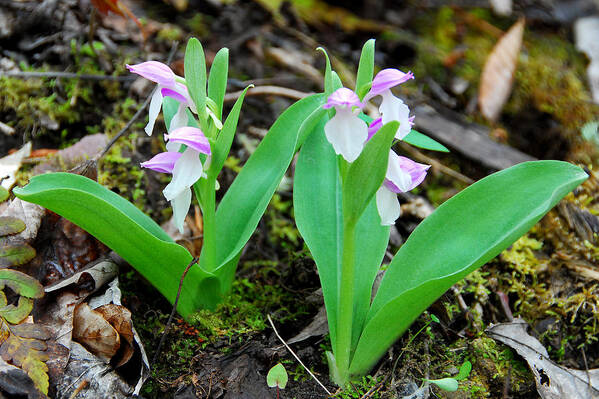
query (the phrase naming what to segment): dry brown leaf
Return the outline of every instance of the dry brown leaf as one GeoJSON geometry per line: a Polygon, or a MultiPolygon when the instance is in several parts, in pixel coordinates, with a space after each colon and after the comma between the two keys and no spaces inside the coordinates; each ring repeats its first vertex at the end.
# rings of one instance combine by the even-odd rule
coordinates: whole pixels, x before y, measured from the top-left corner
{"type": "Polygon", "coordinates": [[[73,339],[83,345],[92,353],[101,359],[108,363],[117,352],[120,346],[120,337],[118,333],[104,318],[102,314],[90,308],[87,303],[81,303],[75,309],[73,319],[73,339]]]}
{"type": "Polygon", "coordinates": [[[525,19],[520,19],[497,43],[488,57],[484,66],[479,87],[479,106],[482,114],[490,121],[496,121],[500,114],[502,109],[510,94],[523,38],[525,23],[525,19]]]}
{"type": "Polygon", "coordinates": [[[133,347],[134,337],[132,326],[131,313],[128,309],[121,305],[111,304],[106,304],[95,309],[95,311],[99,312],[112,327],[119,333],[121,340],[121,347],[119,352],[113,360],[114,367],[117,368],[125,364],[130,360],[134,353],[134,345],[133,347]]]}

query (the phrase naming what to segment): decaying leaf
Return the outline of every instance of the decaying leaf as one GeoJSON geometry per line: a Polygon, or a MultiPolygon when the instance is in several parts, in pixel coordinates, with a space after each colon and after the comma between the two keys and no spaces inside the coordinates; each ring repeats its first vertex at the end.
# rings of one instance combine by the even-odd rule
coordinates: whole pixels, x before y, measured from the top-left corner
{"type": "Polygon", "coordinates": [[[0,187],[0,202],[2,202],[8,199],[9,195],[9,191],[5,188],[1,186],[0,187]]]}
{"type": "Polygon", "coordinates": [[[509,97],[514,79],[515,72],[523,38],[525,23],[525,19],[520,19],[497,43],[488,57],[484,66],[479,87],[479,106],[482,113],[485,117],[491,121],[497,120],[505,103],[509,97]]]}
{"type": "Polygon", "coordinates": [[[130,360],[134,353],[134,336],[132,327],[131,312],[123,306],[110,303],[94,309],[101,314],[104,318],[118,333],[121,339],[120,342],[121,343],[120,350],[112,360],[112,364],[117,368],[125,364],[130,360]]]}
{"type": "Polygon", "coordinates": [[[0,290],[2,290],[7,286],[15,293],[20,295],[17,305],[9,304],[4,291],[0,291],[0,314],[8,323],[15,324],[22,322],[29,314],[33,307],[33,299],[41,298],[44,293],[43,288],[39,282],[33,278],[23,273],[9,269],[2,269],[0,272],[0,290]]]}
{"type": "Polygon", "coordinates": [[[0,216],[0,236],[13,235],[22,232],[26,227],[24,222],[20,219],[15,217],[9,216],[0,216]]]}
{"type": "Polygon", "coordinates": [[[29,244],[23,243],[11,243],[4,239],[0,239],[0,267],[8,267],[20,265],[26,263],[35,257],[36,253],[34,249],[29,244]]]}
{"type": "Polygon", "coordinates": [[[106,15],[108,12],[112,12],[125,18],[127,17],[135,22],[144,36],[146,35],[143,26],[140,22],[135,16],[125,5],[122,1],[118,0],[91,0],[92,5],[102,14],[106,15]]]}
{"type": "Polygon", "coordinates": [[[524,320],[516,318],[513,322],[496,324],[486,330],[488,335],[512,348],[525,359],[534,375],[538,392],[543,399],[579,399],[596,398],[599,394],[599,369],[587,370],[575,370],[558,365],[549,359],[548,353],[538,340],[527,333],[528,326],[524,320]]]}
{"type": "Polygon", "coordinates": [[[23,159],[30,155],[32,146],[31,142],[27,142],[22,148],[15,152],[0,159],[0,172],[1,186],[9,190],[14,184],[16,180],[15,176],[17,171],[20,169],[23,159]]]}
{"type": "Polygon", "coordinates": [[[117,331],[106,321],[101,313],[95,310],[91,309],[87,303],[83,303],[76,306],[73,318],[73,339],[85,346],[91,352],[107,363],[108,363],[117,352],[120,346],[120,337],[117,331]]]}
{"type": "Polygon", "coordinates": [[[575,23],[574,28],[577,49],[586,54],[590,60],[590,62],[587,68],[587,74],[593,99],[595,103],[599,103],[599,44],[597,40],[599,33],[599,16],[591,16],[578,19],[575,23]]]}

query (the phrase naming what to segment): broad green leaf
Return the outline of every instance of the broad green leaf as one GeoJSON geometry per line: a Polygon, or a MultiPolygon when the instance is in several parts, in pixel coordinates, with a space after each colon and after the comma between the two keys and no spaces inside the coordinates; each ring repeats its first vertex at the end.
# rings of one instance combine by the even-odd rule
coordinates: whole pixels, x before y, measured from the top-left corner
{"type": "Polygon", "coordinates": [[[21,219],[13,217],[7,216],[0,216],[0,236],[3,236],[15,234],[22,232],[26,228],[25,224],[21,219]]]}
{"type": "Polygon", "coordinates": [[[416,147],[428,150],[436,151],[441,152],[450,152],[447,148],[433,139],[417,131],[412,129],[408,135],[402,140],[407,143],[416,147]]]}
{"type": "Polygon", "coordinates": [[[462,365],[459,370],[458,374],[454,377],[453,378],[458,381],[464,380],[465,379],[469,376],[472,369],[472,365],[470,361],[466,360],[462,365]]]}
{"type": "Polygon", "coordinates": [[[42,285],[34,278],[24,273],[15,270],[7,269],[0,269],[0,290],[3,290],[6,286],[16,293],[24,297],[38,299],[44,296],[44,290],[42,285]]]}
{"type": "Polygon", "coordinates": [[[384,126],[367,142],[358,158],[350,165],[343,182],[342,190],[344,222],[349,223],[353,225],[360,217],[366,207],[382,184],[387,170],[388,156],[393,139],[399,125],[396,121],[392,121],[384,126]]]}
{"type": "Polygon", "coordinates": [[[226,48],[221,48],[216,54],[211,66],[208,82],[208,96],[216,103],[217,109],[216,115],[221,121],[222,119],[223,103],[227,85],[229,58],[229,50],[226,48]]]}
{"type": "Polygon", "coordinates": [[[341,80],[338,74],[334,71],[332,72],[333,90],[334,91],[343,87],[342,81],[341,80]]]}
{"type": "MultiPolygon", "coordinates": [[[[150,218],[128,201],[94,181],[79,175],[64,173],[49,173],[33,177],[27,186],[13,189],[16,196],[26,201],[38,204],[66,218],[90,233],[121,256],[146,278],[172,303],[176,296],[180,278],[185,268],[193,258],[185,248],[177,244],[150,218]]],[[[178,306],[179,313],[185,316],[199,308],[213,302],[212,294],[197,289],[203,280],[213,276],[196,265],[190,269],[184,282],[178,306]]]]}
{"type": "Polygon", "coordinates": [[[441,378],[443,379],[427,380],[429,379],[425,380],[436,385],[443,390],[449,392],[453,392],[457,391],[459,385],[457,381],[453,378],[441,378]]]}
{"type": "Polygon", "coordinates": [[[279,389],[283,389],[286,387],[288,380],[288,375],[284,367],[281,363],[279,363],[272,367],[269,371],[267,375],[267,385],[272,388],[273,387],[278,387],[279,389]]]}
{"type": "Polygon", "coordinates": [[[360,58],[359,63],[356,82],[355,91],[359,96],[361,101],[363,99],[366,93],[362,88],[371,84],[373,78],[374,68],[374,58],[375,40],[370,38],[363,46],[360,58]]]}
{"type": "Polygon", "coordinates": [[[242,105],[247,91],[250,86],[247,86],[235,103],[225,122],[221,131],[216,139],[215,143],[212,147],[212,159],[209,171],[211,178],[216,178],[218,174],[221,170],[228,155],[235,135],[242,105]]]}
{"type": "Polygon", "coordinates": [[[217,243],[216,263],[222,267],[232,259],[237,256],[254,231],[271,198],[284,175],[294,155],[298,132],[303,121],[317,108],[322,106],[323,100],[322,95],[316,94],[299,101],[287,109],[275,122],[256,150],[246,163],[221,201],[216,213],[216,235],[217,243]]]}
{"type": "Polygon", "coordinates": [[[298,151],[308,137],[314,130],[317,125],[327,116],[328,110],[321,106],[315,109],[310,115],[310,116],[303,121],[298,133],[298,140],[296,144],[296,152],[298,151]]]}
{"type": "Polygon", "coordinates": [[[333,73],[329,57],[325,49],[321,47],[318,47],[317,50],[321,51],[324,55],[326,60],[325,69],[324,85],[325,93],[325,97],[329,98],[328,97],[335,91],[333,77],[333,73]]]}
{"type": "Polygon", "coordinates": [[[34,249],[29,245],[25,243],[13,243],[9,242],[5,239],[0,239],[0,267],[8,267],[20,265],[26,263],[35,257],[36,253],[34,249]]]}
{"type": "Polygon", "coordinates": [[[3,202],[8,199],[9,195],[9,191],[5,188],[1,186],[0,187],[0,202],[3,202]]]}
{"type": "Polygon", "coordinates": [[[367,373],[388,348],[425,309],[456,282],[494,257],[525,233],[564,196],[589,177],[579,167],[560,161],[535,161],[520,164],[489,176],[470,186],[443,204],[421,223],[398,252],[391,263],[373,302],[350,368],[351,374],[360,375],[367,373]]]}
{"type": "Polygon", "coordinates": [[[185,79],[188,91],[196,107],[199,116],[201,129],[206,132],[206,83],[206,67],[204,51],[200,42],[195,38],[190,38],[187,44],[184,61],[185,79]]]}
{"type": "MultiPolygon", "coordinates": [[[[336,340],[336,326],[338,295],[338,276],[340,265],[342,244],[341,185],[338,168],[337,157],[331,145],[326,139],[323,129],[325,118],[307,139],[299,154],[295,172],[293,198],[296,223],[317,264],[327,310],[331,340],[334,348],[336,340]]],[[[357,343],[370,303],[372,286],[386,249],[389,236],[389,227],[381,226],[374,199],[361,217],[356,228],[357,243],[355,264],[356,268],[352,341],[357,343]]]]}

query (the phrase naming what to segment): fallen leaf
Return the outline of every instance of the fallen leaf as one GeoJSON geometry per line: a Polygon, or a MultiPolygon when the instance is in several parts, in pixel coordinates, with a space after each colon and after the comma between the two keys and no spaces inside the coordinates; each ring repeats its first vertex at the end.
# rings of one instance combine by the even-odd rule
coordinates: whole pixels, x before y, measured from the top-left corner
{"type": "Polygon", "coordinates": [[[104,318],[100,313],[95,310],[91,309],[87,303],[81,303],[75,307],[73,318],[73,340],[77,341],[86,347],[92,353],[107,363],[108,363],[117,352],[120,346],[120,337],[118,333],[104,318]]]}
{"type": "Polygon", "coordinates": [[[521,19],[510,28],[510,29],[497,43],[488,57],[483,68],[479,89],[479,106],[482,113],[485,117],[491,121],[496,121],[500,114],[502,109],[510,94],[522,42],[524,32],[525,20],[521,19]]]}
{"type": "Polygon", "coordinates": [[[587,68],[587,74],[594,103],[599,103],[599,44],[597,40],[599,36],[599,16],[592,16],[578,19],[574,24],[574,28],[576,48],[587,55],[590,60],[590,62],[587,68]]]}
{"type": "Polygon", "coordinates": [[[125,364],[130,360],[134,353],[134,336],[132,328],[131,312],[123,306],[110,303],[96,308],[95,311],[99,312],[110,325],[118,332],[121,339],[121,347],[119,353],[112,359],[115,369],[125,364]]]}
{"type": "Polygon", "coordinates": [[[32,146],[31,142],[27,142],[22,148],[15,152],[0,159],[0,179],[3,179],[1,183],[2,187],[9,189],[13,186],[16,180],[15,176],[17,171],[20,169],[23,159],[30,155],[32,146]]]}
{"type": "Polygon", "coordinates": [[[26,263],[35,258],[36,254],[35,250],[29,245],[25,243],[12,243],[3,238],[0,241],[0,268],[22,265],[22,264],[26,263]]]}
{"type": "Polygon", "coordinates": [[[596,398],[599,393],[599,369],[586,370],[577,370],[564,367],[557,364],[550,360],[547,351],[538,340],[527,333],[527,323],[521,319],[514,319],[514,322],[496,324],[485,330],[488,336],[512,348],[525,359],[534,375],[538,393],[542,399],[581,399],[596,398]]]}
{"type": "Polygon", "coordinates": [[[22,232],[26,227],[24,222],[20,219],[15,217],[7,216],[0,216],[0,236],[13,235],[22,232]]]}

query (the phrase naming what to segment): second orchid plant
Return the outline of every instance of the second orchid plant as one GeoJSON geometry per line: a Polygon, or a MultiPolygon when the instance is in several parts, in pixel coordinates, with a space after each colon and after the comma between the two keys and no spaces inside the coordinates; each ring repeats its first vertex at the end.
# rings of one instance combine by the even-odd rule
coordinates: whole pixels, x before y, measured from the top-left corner
{"type": "Polygon", "coordinates": [[[395,69],[384,69],[374,76],[374,39],[364,45],[359,65],[355,90],[344,88],[328,61],[325,76],[325,97],[321,108],[309,116],[311,131],[302,133],[306,136],[296,164],[293,198],[297,226],[316,262],[323,290],[332,348],[327,354],[332,381],[343,387],[353,378],[367,374],[385,352],[422,312],[457,281],[492,258],[523,234],[566,194],[588,177],[581,169],[565,162],[553,161],[526,162],[491,175],[472,185],[447,201],[417,227],[385,268],[381,267],[389,240],[390,228],[401,214],[397,193],[409,191],[424,181],[429,167],[394,153],[392,144],[399,140],[430,150],[447,151],[442,145],[411,129],[413,120],[407,105],[391,93],[392,88],[412,80],[414,75],[395,69]],[[374,98],[380,99],[379,118],[373,120],[362,113],[366,102],[374,98]],[[385,271],[378,290],[373,291],[376,275],[385,271]]]}

